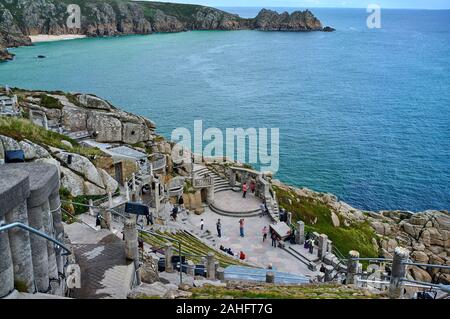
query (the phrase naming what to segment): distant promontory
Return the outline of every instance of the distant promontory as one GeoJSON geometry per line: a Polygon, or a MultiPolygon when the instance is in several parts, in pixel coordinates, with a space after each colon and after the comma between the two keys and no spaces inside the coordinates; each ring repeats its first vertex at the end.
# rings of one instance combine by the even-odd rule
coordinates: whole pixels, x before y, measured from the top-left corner
{"type": "Polygon", "coordinates": [[[13,59],[5,48],[27,45],[32,45],[29,36],[43,34],[51,35],[74,34],[79,34],[91,37],[137,34],[149,34],[159,32],[177,32],[195,30],[242,30],[285,31],[299,32],[306,31],[330,31],[329,27],[324,28],[321,22],[309,10],[301,11],[278,13],[272,10],[262,9],[256,17],[248,19],[214,8],[198,5],[154,2],[115,0],[0,0],[0,60],[13,59]],[[66,22],[68,17],[67,6],[73,3],[78,4],[81,9],[81,29],[68,29],[66,22]]]}

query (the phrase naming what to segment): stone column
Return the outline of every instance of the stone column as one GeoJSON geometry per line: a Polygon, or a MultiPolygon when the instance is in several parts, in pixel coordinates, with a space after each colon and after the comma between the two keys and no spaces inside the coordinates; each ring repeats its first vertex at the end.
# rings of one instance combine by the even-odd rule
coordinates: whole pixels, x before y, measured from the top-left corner
{"type": "Polygon", "coordinates": [[[100,223],[101,229],[106,229],[111,230],[112,224],[112,219],[111,212],[107,210],[102,208],[100,213],[102,218],[101,219],[100,223]]]}
{"type": "Polygon", "coordinates": [[[215,278],[215,257],[214,253],[210,252],[209,252],[207,256],[206,265],[207,275],[207,279],[212,280],[216,279],[215,278]]]}
{"type": "MultiPolygon", "coordinates": [[[[14,290],[14,275],[12,258],[10,249],[10,245],[8,236],[8,232],[0,232],[0,298],[5,296],[14,290]]],[[[1,226],[1,220],[0,223],[1,226]]]]}
{"type": "Polygon", "coordinates": [[[236,183],[236,175],[234,171],[230,169],[229,180],[230,186],[235,187],[236,183]]]}
{"type": "Polygon", "coordinates": [[[131,260],[136,261],[139,259],[138,246],[138,232],[136,226],[136,222],[135,218],[127,218],[125,221],[124,225],[125,245],[125,251],[127,260],[131,260]]]}
{"type": "Polygon", "coordinates": [[[108,204],[109,208],[113,208],[113,197],[111,192],[108,192],[108,204]]]}
{"type": "MultiPolygon", "coordinates": [[[[35,280],[36,288],[39,292],[47,292],[49,287],[49,267],[48,258],[47,241],[43,238],[39,236],[34,234],[30,234],[30,240],[32,252],[32,256],[34,276],[35,280]]],[[[28,209],[28,214],[29,222],[30,226],[41,232],[45,232],[43,222],[44,221],[45,205],[29,208],[28,209]]]]}
{"type": "Polygon", "coordinates": [[[352,260],[352,258],[359,258],[360,254],[356,251],[350,251],[348,255],[347,266],[347,270],[346,283],[349,284],[354,284],[355,282],[355,278],[358,268],[358,264],[359,264],[358,260],[352,260]]]}
{"type": "Polygon", "coordinates": [[[332,242],[331,240],[327,240],[327,251],[328,253],[332,253],[333,249],[332,248],[332,242]]]}
{"type": "Polygon", "coordinates": [[[93,200],[91,199],[90,198],[88,203],[89,205],[89,215],[94,216],[95,214],[93,208],[93,200]]]}
{"type": "Polygon", "coordinates": [[[403,297],[404,291],[404,284],[403,280],[406,274],[406,266],[402,263],[407,261],[409,257],[410,252],[406,249],[401,247],[396,247],[394,251],[394,256],[392,265],[392,269],[390,282],[389,293],[389,297],[392,299],[399,299],[403,297]]]}
{"type": "Polygon", "coordinates": [[[171,243],[167,243],[169,244],[166,244],[165,253],[165,271],[169,273],[171,273],[174,271],[172,261],[173,251],[173,247],[171,243]]]}
{"type": "MultiPolygon", "coordinates": [[[[207,202],[208,204],[212,204],[214,201],[214,199],[215,191],[213,178],[212,180],[212,185],[208,188],[207,193],[207,202]]],[[[212,178],[212,176],[210,177],[212,178]]]]}
{"type": "MultiPolygon", "coordinates": [[[[57,279],[59,278],[56,258],[55,245],[52,241],[46,241],[47,245],[48,260],[49,274],[49,279],[57,279]]],[[[43,214],[43,222],[45,233],[51,237],[55,238],[53,226],[53,219],[51,214],[49,201],[48,200],[43,205],[44,209],[43,214]]]]}
{"type": "Polygon", "coordinates": [[[225,276],[224,269],[220,267],[218,269],[217,267],[216,276],[217,280],[222,281],[226,280],[225,279],[225,276]]]}
{"type": "Polygon", "coordinates": [[[327,252],[327,243],[328,239],[327,235],[323,234],[321,234],[319,235],[318,244],[318,256],[321,261],[326,254],[327,252]]]}
{"type": "Polygon", "coordinates": [[[295,238],[296,244],[303,245],[305,241],[305,233],[304,231],[305,225],[303,221],[298,221],[297,224],[297,230],[295,238]]]}
{"type": "Polygon", "coordinates": [[[188,260],[187,263],[187,269],[186,273],[191,276],[194,276],[195,274],[195,265],[193,261],[192,260],[188,260]]]}
{"type": "MultiPolygon", "coordinates": [[[[59,193],[59,188],[57,188],[52,194],[49,199],[50,208],[52,212],[53,226],[56,240],[62,243],[64,240],[64,227],[62,221],[61,207],[61,203],[59,193]]],[[[62,252],[62,248],[58,248],[56,252],[56,263],[57,261],[58,272],[62,274],[64,272],[64,268],[62,252]]]]}
{"type": "Polygon", "coordinates": [[[275,282],[275,275],[273,271],[267,271],[266,276],[266,283],[269,283],[274,284],[275,282]]]}
{"type": "MultiPolygon", "coordinates": [[[[9,247],[11,252],[12,260],[14,267],[14,278],[15,286],[23,292],[33,293],[35,291],[34,278],[32,259],[30,239],[30,236],[28,231],[19,228],[9,229],[7,233],[9,237],[9,247]]],[[[16,222],[28,225],[28,217],[26,200],[25,200],[5,216],[7,225],[16,222]]]]}
{"type": "Polygon", "coordinates": [[[155,208],[156,213],[158,214],[160,210],[160,186],[159,182],[155,182],[154,198],[155,208]]]}
{"type": "Polygon", "coordinates": [[[292,223],[292,214],[293,213],[289,212],[287,214],[287,225],[289,225],[289,227],[292,223]]]}

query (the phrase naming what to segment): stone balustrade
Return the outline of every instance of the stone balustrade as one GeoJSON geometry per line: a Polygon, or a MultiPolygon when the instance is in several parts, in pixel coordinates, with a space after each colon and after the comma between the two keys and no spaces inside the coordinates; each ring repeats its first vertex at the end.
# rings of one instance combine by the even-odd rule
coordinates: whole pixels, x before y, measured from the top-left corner
{"type": "MultiPolygon", "coordinates": [[[[40,163],[5,164],[0,171],[0,223],[5,225],[17,222],[27,225],[61,242],[64,237],[64,230],[62,222],[59,188],[60,183],[58,170],[55,165],[40,163]]],[[[23,229],[14,228],[0,233],[0,297],[4,297],[15,289],[32,293],[37,292],[64,295],[65,283],[61,278],[65,272],[66,257],[62,256],[62,249],[44,238],[23,229]]]]}

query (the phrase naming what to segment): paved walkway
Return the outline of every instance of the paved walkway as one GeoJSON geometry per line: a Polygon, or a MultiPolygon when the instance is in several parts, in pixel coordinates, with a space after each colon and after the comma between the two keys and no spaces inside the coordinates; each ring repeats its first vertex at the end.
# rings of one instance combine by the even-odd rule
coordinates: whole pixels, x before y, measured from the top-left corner
{"type": "Polygon", "coordinates": [[[126,260],[124,243],[108,230],[101,230],[95,231],[91,227],[78,223],[74,223],[70,225],[65,225],[65,231],[68,235],[73,246],[77,264],[79,264],[81,271],[81,289],[77,289],[75,293],[75,298],[86,299],[125,299],[131,287],[131,282],[134,275],[133,272],[134,268],[132,264],[126,260]]]}
{"type": "Polygon", "coordinates": [[[242,250],[246,255],[249,261],[265,268],[271,263],[276,270],[286,272],[308,276],[314,276],[319,273],[308,270],[307,266],[288,253],[279,248],[272,247],[270,237],[263,243],[262,236],[262,230],[264,226],[269,227],[271,221],[268,216],[262,217],[257,217],[245,218],[245,237],[240,237],[239,232],[239,218],[221,216],[208,209],[201,215],[191,215],[191,222],[200,228],[200,220],[204,219],[205,225],[205,229],[209,229],[217,237],[216,226],[217,219],[221,218],[222,230],[222,238],[217,238],[217,248],[222,245],[226,248],[231,248],[234,253],[238,253],[242,250]]]}

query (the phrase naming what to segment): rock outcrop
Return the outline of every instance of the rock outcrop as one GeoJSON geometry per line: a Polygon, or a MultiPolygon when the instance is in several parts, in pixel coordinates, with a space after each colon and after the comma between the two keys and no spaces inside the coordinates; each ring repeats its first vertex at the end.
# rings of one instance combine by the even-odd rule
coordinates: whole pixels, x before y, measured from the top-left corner
{"type": "Polygon", "coordinates": [[[135,144],[152,140],[154,137],[155,124],[151,121],[143,117],[122,111],[114,107],[107,101],[93,95],[83,94],[64,94],[61,92],[53,92],[23,91],[21,100],[19,104],[20,108],[27,113],[31,111],[37,111],[44,114],[49,122],[53,125],[63,127],[65,131],[74,132],[86,131],[92,135],[97,142],[117,142],[129,144],[135,144]],[[43,102],[50,97],[54,102],[50,104],[43,102]]]}
{"type": "Polygon", "coordinates": [[[70,34],[82,34],[90,37],[123,35],[128,34],[149,34],[155,32],[177,32],[191,30],[232,30],[249,29],[269,31],[332,31],[332,28],[323,29],[320,21],[309,11],[297,11],[290,14],[286,12],[279,14],[274,11],[263,9],[256,18],[246,19],[215,8],[197,5],[154,2],[140,2],[117,0],[98,1],[88,0],[79,3],[81,11],[81,28],[69,28],[66,23],[69,16],[67,12],[67,6],[70,2],[51,0],[0,0],[0,61],[13,58],[5,48],[26,45],[32,45],[28,35],[49,34],[53,35],[70,34]]]}
{"type": "Polygon", "coordinates": [[[272,10],[262,9],[254,20],[254,28],[259,30],[268,31],[322,31],[323,29],[321,22],[308,10],[303,12],[299,11],[296,11],[291,14],[287,12],[280,14],[272,10]]]}

